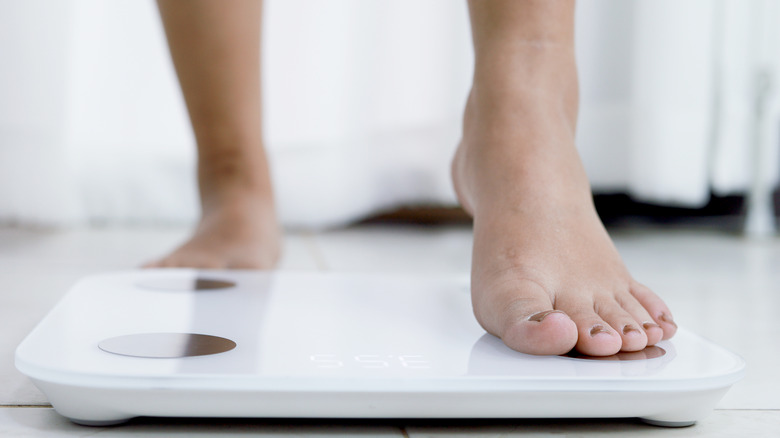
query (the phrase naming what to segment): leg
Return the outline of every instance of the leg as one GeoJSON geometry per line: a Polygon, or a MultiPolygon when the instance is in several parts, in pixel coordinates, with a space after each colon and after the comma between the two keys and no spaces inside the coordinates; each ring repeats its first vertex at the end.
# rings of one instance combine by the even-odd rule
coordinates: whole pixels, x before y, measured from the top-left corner
{"type": "Polygon", "coordinates": [[[463,207],[474,217],[474,239],[472,277],[472,298],[475,315],[482,326],[515,350],[533,354],[562,354],[573,348],[590,355],[608,355],[623,351],[637,351],[673,335],[676,328],[666,305],[653,293],[630,276],[597,215],[593,204],[588,181],[574,144],[578,99],[578,89],[573,36],[574,0],[469,0],[476,60],[473,86],[465,109],[463,137],[453,161],[453,183],[463,207]]]}
{"type": "Polygon", "coordinates": [[[192,237],[169,255],[147,266],[156,267],[241,268],[255,269],[272,268],[277,260],[280,248],[280,233],[275,214],[268,166],[262,142],[260,84],[260,33],[262,4],[260,0],[233,0],[225,1],[197,0],[179,1],[159,0],[159,8],[197,142],[199,187],[202,211],[201,219],[192,237]]]}

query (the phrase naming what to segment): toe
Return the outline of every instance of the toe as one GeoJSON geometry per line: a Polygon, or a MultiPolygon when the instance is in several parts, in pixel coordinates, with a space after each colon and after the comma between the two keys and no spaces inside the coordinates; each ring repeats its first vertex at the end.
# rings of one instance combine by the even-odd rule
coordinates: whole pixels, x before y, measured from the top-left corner
{"type": "Polygon", "coordinates": [[[630,314],[634,321],[638,323],[637,327],[645,333],[646,339],[646,345],[650,346],[654,345],[662,339],[663,335],[663,331],[659,325],[655,323],[653,319],[646,309],[641,305],[633,295],[626,293],[619,293],[615,298],[623,309],[630,314]]]}
{"type": "Polygon", "coordinates": [[[622,344],[622,340],[620,336],[608,323],[597,317],[591,318],[577,318],[577,324],[579,337],[575,348],[582,353],[593,356],[606,356],[615,354],[621,350],[622,344]]]}
{"type": "Polygon", "coordinates": [[[651,319],[647,319],[642,322],[642,326],[646,334],[647,338],[647,345],[652,346],[656,344],[662,340],[664,335],[663,329],[656,323],[651,319]]]}
{"type": "Polygon", "coordinates": [[[598,305],[600,316],[615,330],[621,339],[621,351],[628,352],[638,351],[644,349],[647,345],[647,337],[643,328],[617,301],[608,301],[598,305]]]}
{"type": "MultiPolygon", "coordinates": [[[[636,282],[631,289],[631,293],[644,308],[652,318],[652,322],[658,325],[662,331],[662,339],[668,339],[672,337],[677,330],[677,326],[672,317],[669,309],[663,301],[647,287],[636,282]]],[[[651,330],[654,329],[650,324],[651,330]]]]}
{"type": "Polygon", "coordinates": [[[562,311],[554,309],[549,294],[537,283],[525,280],[513,282],[511,291],[503,294],[496,294],[498,299],[486,299],[475,293],[475,313],[479,322],[489,332],[502,338],[505,344],[513,349],[524,353],[538,355],[554,355],[563,354],[573,349],[577,339],[577,329],[573,321],[562,311]]]}
{"type": "Polygon", "coordinates": [[[564,354],[574,348],[577,336],[576,327],[572,320],[562,311],[549,309],[528,314],[524,311],[518,311],[514,317],[510,317],[511,321],[504,325],[502,339],[511,348],[524,353],[538,355],[557,355],[564,354]]]}
{"type": "Polygon", "coordinates": [[[628,352],[640,351],[648,345],[646,333],[642,327],[632,319],[627,322],[625,320],[621,321],[622,327],[621,332],[622,344],[621,351],[628,352]]]}
{"type": "MultiPolygon", "coordinates": [[[[578,339],[576,345],[576,349],[583,354],[593,356],[606,356],[618,353],[621,349],[623,341],[621,336],[618,331],[614,328],[597,313],[596,308],[592,301],[581,298],[581,302],[576,303],[565,306],[568,308],[577,309],[569,312],[577,327],[578,331],[578,339]]],[[[618,330],[622,330],[622,325],[618,330]]]]}

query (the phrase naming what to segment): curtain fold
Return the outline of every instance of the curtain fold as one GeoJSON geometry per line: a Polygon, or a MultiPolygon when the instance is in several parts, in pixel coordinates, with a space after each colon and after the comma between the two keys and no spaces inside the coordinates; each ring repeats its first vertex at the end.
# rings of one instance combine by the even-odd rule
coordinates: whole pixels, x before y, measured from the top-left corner
{"type": "MultiPolygon", "coordinates": [[[[264,35],[264,98],[267,141],[280,214],[285,225],[315,227],[341,224],[377,211],[405,204],[454,205],[455,199],[449,180],[449,161],[459,138],[461,114],[470,82],[472,58],[466,2],[446,0],[331,0],[266,0],[264,35]]],[[[81,0],[0,0],[0,222],[63,224],[93,222],[187,222],[197,218],[193,138],[153,2],[81,0]]],[[[577,50],[582,96],[577,142],[595,193],[627,193],[645,202],[696,207],[706,203],[711,191],[720,194],[740,193],[777,183],[780,116],[777,88],[780,84],[779,5],[775,0],[704,0],[580,0],[577,12],[577,50]]]]}
{"type": "Polygon", "coordinates": [[[659,203],[702,206],[709,198],[707,158],[712,138],[711,131],[714,111],[713,62],[714,47],[713,9],[709,0],[698,0],[682,2],[670,0],[636,3],[632,64],[632,74],[630,116],[629,175],[628,190],[634,197],[659,203]]]}

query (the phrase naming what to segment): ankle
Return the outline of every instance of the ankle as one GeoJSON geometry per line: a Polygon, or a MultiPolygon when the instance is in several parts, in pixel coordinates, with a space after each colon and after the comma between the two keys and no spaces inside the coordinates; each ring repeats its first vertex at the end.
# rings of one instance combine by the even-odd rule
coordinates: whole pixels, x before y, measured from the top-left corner
{"type": "Polygon", "coordinates": [[[577,71],[575,53],[573,44],[568,44],[539,41],[521,41],[502,44],[491,44],[489,49],[477,50],[475,54],[474,79],[474,84],[491,85],[501,89],[524,88],[525,84],[537,87],[547,85],[554,87],[553,91],[570,82],[576,83],[577,77],[577,71]]]}
{"type": "Polygon", "coordinates": [[[200,193],[202,198],[224,198],[248,196],[272,199],[272,190],[269,167],[262,145],[258,143],[254,145],[233,145],[209,148],[206,153],[203,148],[199,149],[198,165],[197,170],[200,193]]]}
{"type": "Polygon", "coordinates": [[[488,117],[505,116],[532,115],[541,111],[554,111],[567,117],[572,127],[576,122],[579,92],[576,65],[573,50],[552,46],[495,55],[482,55],[476,62],[473,82],[468,104],[483,112],[490,110],[488,117]]]}
{"type": "Polygon", "coordinates": [[[273,201],[254,194],[236,192],[231,194],[225,193],[218,196],[202,197],[201,206],[201,215],[198,228],[212,234],[218,228],[221,236],[226,237],[239,235],[250,236],[263,235],[265,241],[264,245],[272,245],[279,246],[282,231],[276,213],[273,201]]]}
{"type": "Polygon", "coordinates": [[[539,208],[549,205],[576,207],[578,209],[593,208],[589,183],[575,146],[576,107],[572,108],[562,99],[557,102],[521,93],[512,95],[506,94],[490,102],[476,83],[468,102],[464,119],[463,138],[452,165],[453,178],[461,205],[475,217],[479,211],[494,211],[498,208],[522,208],[539,208]]]}

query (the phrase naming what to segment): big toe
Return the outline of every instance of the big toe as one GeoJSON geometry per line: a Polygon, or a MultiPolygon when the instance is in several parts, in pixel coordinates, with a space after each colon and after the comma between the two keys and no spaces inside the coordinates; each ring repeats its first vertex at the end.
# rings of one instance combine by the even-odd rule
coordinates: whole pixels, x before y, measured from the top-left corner
{"type": "Polygon", "coordinates": [[[555,310],[547,292],[534,282],[522,281],[513,290],[490,302],[485,310],[476,305],[481,300],[475,300],[475,310],[478,320],[487,331],[500,337],[507,346],[519,352],[537,355],[557,355],[569,352],[577,343],[577,326],[562,310],[555,310]]]}
{"type": "Polygon", "coordinates": [[[537,355],[558,355],[568,353],[577,343],[577,330],[573,321],[563,312],[559,310],[544,310],[531,315],[513,318],[512,322],[505,326],[502,338],[506,345],[515,350],[525,353],[537,355]]]}

